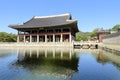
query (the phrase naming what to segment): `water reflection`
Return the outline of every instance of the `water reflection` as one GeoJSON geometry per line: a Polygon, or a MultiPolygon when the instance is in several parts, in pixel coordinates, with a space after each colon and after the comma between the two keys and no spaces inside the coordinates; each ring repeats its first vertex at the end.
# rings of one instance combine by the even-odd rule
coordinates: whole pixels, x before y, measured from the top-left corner
{"type": "Polygon", "coordinates": [[[31,49],[33,50],[29,49],[19,50],[18,53],[18,63],[16,64],[21,65],[22,65],[26,68],[35,73],[38,72],[36,73],[48,74],[61,75],[67,78],[70,78],[71,74],[76,71],[77,71],[78,62],[78,58],[76,58],[76,53],[73,52],[73,50],[67,49],[63,50],[65,49],[57,49],[53,48],[55,49],[31,49]]]}
{"type": "Polygon", "coordinates": [[[66,50],[60,49],[55,49],[57,48],[51,49],[46,49],[42,48],[44,49],[21,49],[23,50],[19,49],[18,54],[18,60],[22,61],[23,58],[23,60],[27,59],[32,58],[30,59],[35,58],[48,58],[55,59],[53,58],[58,59],[62,59],[60,60],[64,59],[71,60],[74,56],[75,58],[75,53],[73,53],[73,50],[67,49],[68,50],[64,49],[66,50]]]}
{"type": "Polygon", "coordinates": [[[111,63],[116,66],[116,67],[120,69],[120,56],[113,53],[105,52],[107,51],[100,50],[98,54],[98,56],[97,61],[103,64],[111,63]]]}
{"type": "Polygon", "coordinates": [[[100,50],[96,51],[98,52],[92,52],[92,55],[90,52],[88,55],[88,51],[85,55],[85,53],[83,54],[84,53],[79,54],[80,60],[79,58],[78,67],[78,71],[72,74],[71,79],[72,80],[119,80],[120,78],[120,56],[110,53],[100,50]]]}
{"type": "Polygon", "coordinates": [[[47,48],[29,49],[25,49],[21,48],[23,49],[0,49],[0,64],[1,62],[0,69],[0,80],[119,80],[120,78],[120,56],[118,55],[107,52],[100,50],[85,50],[77,49],[59,48],[47,48]]]}
{"type": "Polygon", "coordinates": [[[0,49],[0,58],[4,58],[11,55],[14,51],[15,53],[15,50],[11,49],[0,49]]]}

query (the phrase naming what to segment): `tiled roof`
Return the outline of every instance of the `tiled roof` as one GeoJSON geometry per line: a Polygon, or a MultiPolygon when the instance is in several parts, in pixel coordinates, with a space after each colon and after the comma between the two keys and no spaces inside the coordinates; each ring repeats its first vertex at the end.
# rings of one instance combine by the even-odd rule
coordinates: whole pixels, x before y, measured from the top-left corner
{"type": "Polygon", "coordinates": [[[104,37],[104,39],[108,38],[112,38],[120,36],[120,32],[115,33],[111,34],[110,34],[104,37]]]}
{"type": "MultiPolygon", "coordinates": [[[[58,26],[70,24],[75,23],[77,24],[77,20],[73,20],[72,21],[71,16],[68,12],[67,14],[56,15],[50,16],[36,16],[34,17],[30,20],[22,24],[18,24],[10,25],[8,26],[15,29],[24,28],[34,28],[45,27],[58,26]]],[[[75,27],[77,27],[76,25],[75,27]]]]}

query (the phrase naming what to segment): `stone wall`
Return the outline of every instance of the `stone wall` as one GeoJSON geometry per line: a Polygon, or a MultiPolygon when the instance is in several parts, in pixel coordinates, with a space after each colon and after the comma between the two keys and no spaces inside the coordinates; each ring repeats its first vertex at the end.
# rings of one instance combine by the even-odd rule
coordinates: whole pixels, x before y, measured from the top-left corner
{"type": "Polygon", "coordinates": [[[25,42],[27,43],[21,42],[18,43],[14,42],[0,42],[0,48],[3,47],[16,47],[14,48],[19,47],[26,47],[24,48],[29,47],[33,47],[31,48],[38,47],[50,47],[48,48],[53,47],[59,48],[63,47],[65,48],[68,47],[68,48],[73,47],[73,42],[41,42],[39,43],[35,42],[29,43],[25,42]]]}
{"type": "Polygon", "coordinates": [[[103,43],[114,44],[120,44],[120,32],[116,33],[114,33],[110,35],[104,37],[103,39],[103,43]]]}

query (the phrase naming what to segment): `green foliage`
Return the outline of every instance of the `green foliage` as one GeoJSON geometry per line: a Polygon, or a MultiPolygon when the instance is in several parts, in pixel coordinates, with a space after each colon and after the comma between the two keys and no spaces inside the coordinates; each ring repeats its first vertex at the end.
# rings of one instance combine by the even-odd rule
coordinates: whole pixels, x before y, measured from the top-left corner
{"type": "Polygon", "coordinates": [[[16,41],[17,37],[15,34],[13,34],[4,32],[0,32],[0,42],[16,42],[17,40],[16,41]]]}
{"type": "Polygon", "coordinates": [[[98,28],[94,29],[90,34],[90,36],[91,38],[97,36],[97,34],[98,28]]]}
{"type": "Polygon", "coordinates": [[[92,38],[97,36],[97,31],[101,30],[98,28],[95,29],[91,32],[80,32],[76,33],[76,41],[82,41],[80,40],[86,41],[90,40],[92,38]]]}
{"type": "Polygon", "coordinates": [[[113,26],[112,31],[118,31],[119,27],[120,29],[120,24],[115,24],[117,25],[113,26]]]}
{"type": "Polygon", "coordinates": [[[91,33],[87,32],[79,32],[77,33],[76,34],[76,41],[82,41],[80,40],[87,41],[90,37],[89,33],[90,34],[91,33]]]}
{"type": "Polygon", "coordinates": [[[90,35],[90,37],[94,37],[98,35],[97,34],[96,32],[91,32],[90,35]]]}

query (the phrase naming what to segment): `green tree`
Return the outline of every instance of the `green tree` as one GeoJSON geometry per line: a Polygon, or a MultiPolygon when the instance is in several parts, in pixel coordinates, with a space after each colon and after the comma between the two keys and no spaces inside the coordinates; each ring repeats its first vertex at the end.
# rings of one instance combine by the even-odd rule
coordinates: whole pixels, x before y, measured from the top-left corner
{"type": "Polygon", "coordinates": [[[76,33],[76,41],[81,41],[82,39],[82,35],[81,37],[80,33],[76,33]]]}
{"type": "Polygon", "coordinates": [[[120,29],[120,24],[115,24],[117,25],[113,26],[112,31],[118,31],[119,27],[120,29]]]}
{"type": "Polygon", "coordinates": [[[76,34],[76,41],[82,41],[80,40],[87,41],[90,37],[89,33],[90,34],[91,33],[87,32],[79,32],[77,33],[76,34]]]}
{"type": "Polygon", "coordinates": [[[90,36],[91,38],[97,36],[97,31],[99,31],[99,29],[97,28],[93,30],[90,34],[90,36]]]}
{"type": "Polygon", "coordinates": [[[3,32],[0,32],[0,42],[16,42],[17,36],[15,34],[3,32]]]}

